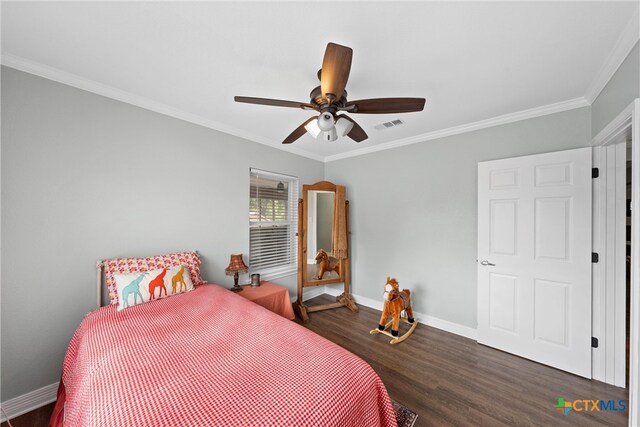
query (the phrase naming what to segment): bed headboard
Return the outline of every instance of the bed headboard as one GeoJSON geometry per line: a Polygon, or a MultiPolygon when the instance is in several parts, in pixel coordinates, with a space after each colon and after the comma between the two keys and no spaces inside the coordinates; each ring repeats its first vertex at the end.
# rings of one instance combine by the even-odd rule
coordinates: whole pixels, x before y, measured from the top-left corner
{"type": "Polygon", "coordinates": [[[96,285],[97,287],[96,291],[97,299],[97,308],[100,308],[103,304],[102,305],[103,300],[104,280],[104,276],[103,272],[104,268],[104,260],[97,260],[96,265],[96,285]]]}

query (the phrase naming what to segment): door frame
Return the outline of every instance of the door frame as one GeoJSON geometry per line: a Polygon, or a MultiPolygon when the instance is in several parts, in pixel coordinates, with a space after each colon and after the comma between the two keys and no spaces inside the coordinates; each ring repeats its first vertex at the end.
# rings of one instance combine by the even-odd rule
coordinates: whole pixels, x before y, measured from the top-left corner
{"type": "Polygon", "coordinates": [[[626,375],[626,206],[626,147],[631,127],[593,148],[593,167],[599,169],[599,177],[593,181],[593,197],[592,250],[600,256],[598,262],[592,264],[592,312],[592,336],[598,339],[598,347],[592,349],[592,378],[619,387],[625,387],[626,375]]]}
{"type": "MultiPolygon", "coordinates": [[[[627,107],[599,133],[592,140],[591,145],[594,149],[594,158],[599,156],[598,152],[608,145],[618,142],[627,135],[631,135],[632,151],[631,157],[632,163],[632,212],[631,221],[632,225],[631,250],[630,331],[629,395],[629,426],[639,425],[640,419],[639,412],[640,401],[639,397],[640,389],[638,378],[639,369],[640,321],[640,98],[637,98],[627,107]]],[[[594,292],[594,299],[599,298],[593,302],[594,318],[600,306],[607,310],[615,309],[615,302],[608,304],[602,301],[600,292],[594,292]]],[[[607,360],[599,356],[594,359],[594,372],[601,372],[603,364],[606,370],[607,360]],[[599,366],[596,367],[596,360],[599,366]]],[[[594,199],[594,214],[599,221],[603,220],[601,206],[597,206],[594,199]]],[[[606,191],[599,183],[594,191],[606,191]]],[[[597,246],[601,248],[603,242],[599,241],[597,246]]],[[[593,286],[603,286],[601,282],[593,286]]],[[[600,231],[597,236],[603,236],[600,231]]],[[[605,313],[599,313],[600,318],[605,313]]],[[[620,308],[625,311],[624,305],[620,308]]]]}

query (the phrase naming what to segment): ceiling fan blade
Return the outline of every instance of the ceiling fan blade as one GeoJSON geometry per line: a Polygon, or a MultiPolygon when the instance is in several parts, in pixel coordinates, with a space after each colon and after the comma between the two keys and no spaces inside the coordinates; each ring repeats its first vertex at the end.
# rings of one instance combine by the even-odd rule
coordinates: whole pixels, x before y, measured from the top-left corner
{"type": "Polygon", "coordinates": [[[307,120],[298,127],[288,136],[285,139],[282,143],[285,144],[291,144],[302,136],[307,132],[305,128],[306,125],[312,121],[318,119],[316,118],[318,117],[314,116],[307,120]]]}
{"type": "Polygon", "coordinates": [[[309,109],[315,110],[316,108],[313,104],[283,100],[263,98],[251,97],[235,96],[234,99],[237,102],[255,104],[272,106],[296,108],[309,109]]]}
{"type": "Polygon", "coordinates": [[[344,114],[342,114],[337,117],[345,118],[353,124],[353,129],[352,127],[351,131],[346,135],[358,143],[368,138],[368,136],[364,130],[352,119],[344,114]]]}
{"type": "Polygon", "coordinates": [[[320,76],[321,84],[321,91],[324,97],[330,101],[339,100],[342,96],[347,83],[350,71],[352,59],[352,49],[348,47],[343,46],[333,43],[328,43],[324,57],[320,76]]]}
{"type": "Polygon", "coordinates": [[[370,99],[351,101],[347,102],[344,108],[340,108],[352,113],[371,114],[378,114],[401,113],[422,111],[426,101],[424,98],[378,98],[376,99],[370,99]]]}

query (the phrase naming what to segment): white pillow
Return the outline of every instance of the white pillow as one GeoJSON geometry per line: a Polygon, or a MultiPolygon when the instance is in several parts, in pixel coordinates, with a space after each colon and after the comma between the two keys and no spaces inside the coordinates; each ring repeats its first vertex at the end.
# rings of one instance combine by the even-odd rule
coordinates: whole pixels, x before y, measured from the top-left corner
{"type": "Polygon", "coordinates": [[[118,302],[118,311],[128,307],[157,299],[190,291],[194,289],[189,270],[186,266],[182,265],[173,267],[134,273],[118,274],[113,275],[119,297],[118,302]]]}

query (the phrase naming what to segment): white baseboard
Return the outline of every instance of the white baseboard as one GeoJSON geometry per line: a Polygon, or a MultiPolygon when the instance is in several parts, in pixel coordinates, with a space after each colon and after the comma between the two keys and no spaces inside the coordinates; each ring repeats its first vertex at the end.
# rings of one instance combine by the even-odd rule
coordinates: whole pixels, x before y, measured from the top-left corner
{"type": "MultiPolygon", "coordinates": [[[[474,340],[477,340],[477,330],[473,328],[437,318],[433,316],[417,312],[414,309],[414,318],[420,323],[442,330],[474,340]]],[[[382,299],[378,300],[353,294],[352,295],[357,304],[381,311],[383,303],[382,299]]],[[[341,290],[336,290],[325,286],[324,293],[325,293],[335,296],[342,294],[341,290]]]]}
{"type": "Polygon", "coordinates": [[[419,322],[435,328],[477,341],[477,329],[451,322],[432,316],[414,312],[414,316],[419,322]]]}
{"type": "MultiPolygon", "coordinates": [[[[305,290],[303,297],[303,301],[306,301],[326,293],[325,286],[318,286],[305,290]]],[[[292,302],[296,301],[296,297],[292,297],[292,302]]]]}
{"type": "MultiPolygon", "coordinates": [[[[56,401],[59,383],[54,383],[49,385],[25,394],[6,401],[0,404],[7,416],[11,419],[56,401]]],[[[6,420],[4,413],[0,412],[0,422],[5,422],[6,420]]]]}

